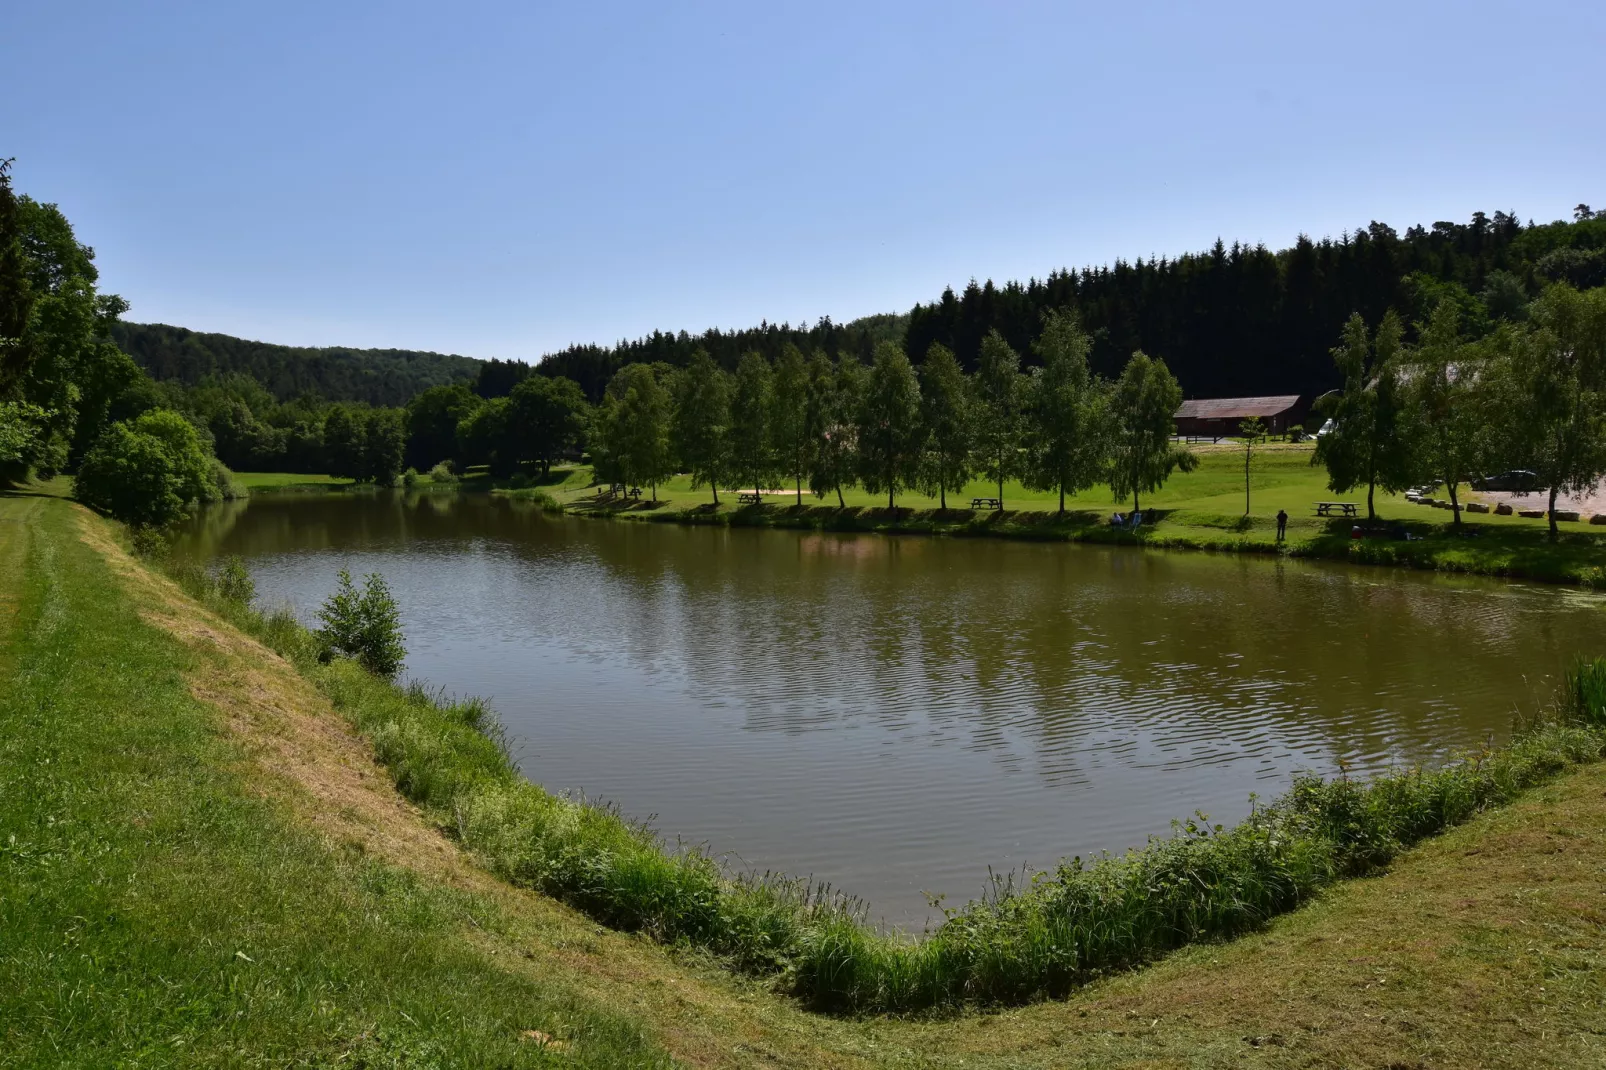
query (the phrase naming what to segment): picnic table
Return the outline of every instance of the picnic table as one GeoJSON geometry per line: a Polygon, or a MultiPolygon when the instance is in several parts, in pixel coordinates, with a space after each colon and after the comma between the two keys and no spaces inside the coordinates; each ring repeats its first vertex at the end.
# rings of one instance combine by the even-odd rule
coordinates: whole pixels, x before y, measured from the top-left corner
{"type": "Polygon", "coordinates": [[[626,493],[628,497],[638,500],[641,498],[642,490],[639,486],[630,488],[626,493]]]}
{"type": "Polygon", "coordinates": [[[761,504],[761,495],[756,492],[743,492],[738,495],[738,504],[747,504],[756,505],[761,504]]]}
{"type": "Polygon", "coordinates": [[[970,509],[977,510],[981,509],[1002,510],[1002,504],[1000,499],[989,497],[976,497],[971,500],[970,509]]]}
{"type": "Polygon", "coordinates": [[[1342,515],[1348,517],[1354,517],[1358,516],[1356,504],[1351,502],[1316,502],[1316,515],[1324,517],[1336,515],[1342,515]]]}

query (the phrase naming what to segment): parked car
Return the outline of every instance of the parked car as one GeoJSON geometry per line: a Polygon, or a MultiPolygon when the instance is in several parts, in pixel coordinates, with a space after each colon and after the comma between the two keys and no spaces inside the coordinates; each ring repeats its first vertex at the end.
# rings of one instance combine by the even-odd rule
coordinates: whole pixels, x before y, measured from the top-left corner
{"type": "Polygon", "coordinates": [[[1528,492],[1541,489],[1537,474],[1528,470],[1510,470],[1499,474],[1472,480],[1471,485],[1474,490],[1491,491],[1528,492]]]}
{"type": "Polygon", "coordinates": [[[1333,432],[1335,428],[1335,424],[1333,419],[1329,418],[1324,421],[1320,427],[1315,433],[1314,437],[1319,439],[1333,432]]]}

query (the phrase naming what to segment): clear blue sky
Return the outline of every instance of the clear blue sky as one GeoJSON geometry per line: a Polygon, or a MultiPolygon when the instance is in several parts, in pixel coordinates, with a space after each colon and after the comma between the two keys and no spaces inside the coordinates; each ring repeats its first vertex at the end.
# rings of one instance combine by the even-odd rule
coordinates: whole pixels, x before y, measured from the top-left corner
{"type": "Polygon", "coordinates": [[[280,3],[21,3],[8,6],[0,39],[0,156],[15,156],[18,188],[61,205],[99,256],[104,286],[132,300],[131,317],[296,344],[387,345],[530,359],[572,341],[608,341],[649,331],[898,311],[971,279],[1040,277],[1053,268],[1204,248],[1218,236],[1279,246],[1380,220],[1399,227],[1500,209],[1543,220],[1565,217],[1580,199],[1606,208],[1606,135],[1601,130],[1606,3],[1295,4],[825,3],[772,4],[280,3]]]}

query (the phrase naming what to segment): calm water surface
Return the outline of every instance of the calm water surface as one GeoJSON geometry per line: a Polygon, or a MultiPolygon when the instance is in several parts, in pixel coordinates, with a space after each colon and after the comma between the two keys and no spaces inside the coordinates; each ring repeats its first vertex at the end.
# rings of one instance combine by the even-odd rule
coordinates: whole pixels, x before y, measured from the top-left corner
{"type": "Polygon", "coordinates": [[[192,556],[243,555],[267,604],[288,602],[309,621],[341,569],[385,574],[402,605],[411,677],[493,700],[525,775],[551,789],[583,791],[752,866],[812,875],[870,899],[878,916],[917,929],[929,918],[926,893],[962,902],[981,891],[988,872],[1051,865],[1062,856],[1127,849],[1198,809],[1228,823],[1248,812],[1250,794],[1277,795],[1296,771],[1372,770],[1436,756],[1507,734],[1518,707],[1531,710],[1570,655],[1606,649],[1606,618],[1600,598],[1564,589],[1260,558],[991,541],[710,529],[554,517],[506,499],[396,495],[276,495],[217,506],[195,521],[180,546],[192,556]]]}

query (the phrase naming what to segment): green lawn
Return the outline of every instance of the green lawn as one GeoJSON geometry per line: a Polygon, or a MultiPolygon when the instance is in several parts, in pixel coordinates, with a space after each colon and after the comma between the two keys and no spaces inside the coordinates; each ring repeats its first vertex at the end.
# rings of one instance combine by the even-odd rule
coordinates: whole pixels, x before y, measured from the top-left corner
{"type": "Polygon", "coordinates": [[[277,490],[315,490],[344,488],[356,485],[354,480],[326,475],[287,473],[235,473],[236,480],[250,491],[277,490]]]}
{"type": "MultiPolygon", "coordinates": [[[[1003,513],[968,511],[971,496],[997,496],[997,487],[976,481],[950,499],[947,513],[929,495],[900,494],[896,513],[887,511],[885,498],[854,489],[845,492],[846,510],[804,492],[801,507],[793,494],[767,496],[762,507],[738,507],[733,494],[722,490],[717,510],[707,489],[693,490],[686,476],[676,477],[658,489],[659,502],[597,504],[588,467],[558,468],[540,489],[570,510],[647,519],[1019,537],[1135,543],[1149,546],[1275,553],[1606,586],[1606,527],[1579,522],[1561,522],[1561,539],[1550,543],[1545,519],[1467,513],[1463,531],[1453,529],[1450,513],[1378,491],[1376,512],[1393,530],[1352,540],[1352,522],[1317,517],[1314,503],[1331,500],[1352,501],[1365,516],[1365,491],[1338,495],[1327,488],[1325,470],[1311,465],[1311,445],[1273,443],[1257,447],[1252,458],[1249,514],[1245,515],[1243,451],[1237,444],[1195,446],[1201,464],[1191,473],[1175,473],[1162,489],[1141,499],[1144,510],[1157,510],[1152,522],[1135,533],[1111,531],[1110,512],[1131,509],[1130,500],[1117,505],[1107,487],[1096,487],[1067,500],[1067,514],[1058,516],[1058,495],[1005,483],[1003,513]],[[1275,517],[1280,508],[1290,515],[1286,542],[1277,543],[1275,517]],[[1410,542],[1394,537],[1403,530],[1415,537],[1410,542]]],[[[1463,488],[1463,502],[1475,496],[1463,488]]]]}

